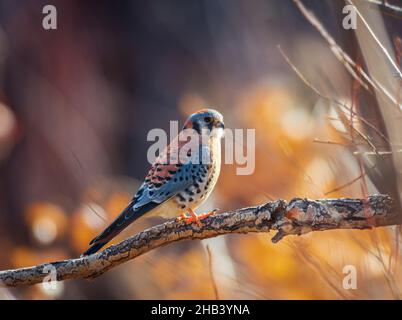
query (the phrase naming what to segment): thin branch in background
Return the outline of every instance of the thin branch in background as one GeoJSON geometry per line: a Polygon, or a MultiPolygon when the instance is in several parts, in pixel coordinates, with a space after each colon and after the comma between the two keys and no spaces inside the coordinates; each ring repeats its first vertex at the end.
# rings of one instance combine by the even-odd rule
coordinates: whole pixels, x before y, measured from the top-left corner
{"type": "MultiPolygon", "coordinates": [[[[354,109],[358,110],[359,106],[359,98],[360,86],[358,81],[354,80],[352,81],[351,104],[350,110],[353,112],[350,112],[350,136],[352,143],[353,147],[357,150],[357,145],[355,144],[355,140],[354,131],[356,131],[364,140],[365,136],[356,128],[355,128],[353,119],[355,113],[354,109]]],[[[363,196],[365,196],[368,191],[365,178],[366,174],[361,155],[357,156],[360,171],[361,173],[361,187],[363,196]]],[[[372,144],[370,139],[367,136],[367,141],[373,149],[376,154],[378,154],[376,147],[372,144]]],[[[360,65],[358,65],[358,69],[360,70],[360,65]]]]}
{"type": "MultiPolygon", "coordinates": [[[[357,177],[340,186],[337,187],[329,191],[325,192],[325,195],[327,195],[341,190],[349,186],[358,181],[364,177],[365,177],[367,173],[365,172],[361,172],[357,177]]],[[[375,168],[376,165],[375,165],[368,169],[370,169],[370,170],[375,168]]]]}
{"type": "Polygon", "coordinates": [[[395,231],[395,242],[393,247],[394,249],[394,272],[393,270],[394,274],[398,269],[398,264],[400,256],[400,252],[399,254],[400,248],[399,243],[400,239],[400,235],[402,230],[401,226],[396,226],[395,231]]]}
{"type": "MultiPolygon", "coordinates": [[[[75,152],[68,146],[66,146],[66,150],[68,150],[72,156],[74,160],[77,164],[78,168],[80,172],[77,173],[76,171],[72,170],[71,170],[74,174],[74,175],[77,179],[81,179],[81,174],[86,171],[81,161],[75,152]]],[[[108,223],[107,219],[99,213],[96,210],[89,202],[87,205],[90,210],[101,220],[106,224],[108,223]]]]}
{"type": "MultiPolygon", "coordinates": [[[[351,110],[353,111],[354,107],[357,111],[360,106],[359,103],[360,83],[354,79],[352,83],[351,102],[351,110]]],[[[367,183],[365,178],[366,174],[366,170],[363,161],[362,156],[358,154],[357,158],[361,174],[361,187],[363,196],[366,197],[368,194],[368,190],[367,183]]],[[[354,127],[353,116],[354,112],[351,112],[351,119],[350,124],[351,126],[350,137],[352,141],[352,144],[357,151],[357,147],[354,142],[354,138],[353,129],[362,137],[362,133],[354,127]]],[[[376,148],[367,137],[367,141],[373,149],[376,154],[379,154],[376,148]]],[[[368,217],[369,215],[369,207],[367,203],[364,203],[365,211],[368,217]]],[[[360,64],[356,64],[359,71],[361,69],[360,64]]]]}
{"type": "MultiPolygon", "coordinates": [[[[372,256],[381,264],[380,258],[377,254],[377,253],[372,250],[371,247],[367,246],[361,239],[357,237],[353,234],[349,234],[349,237],[365,252],[372,256]]],[[[385,276],[387,285],[390,289],[390,284],[386,277],[385,276]]],[[[393,293],[391,289],[390,291],[392,293],[393,293]]],[[[384,270],[381,271],[384,272],[384,270]]]]}
{"type": "MultiPolygon", "coordinates": [[[[347,135],[342,135],[342,139],[346,140],[348,142],[339,142],[339,144],[343,145],[346,147],[350,147],[352,146],[352,142],[350,138],[351,137],[345,136],[347,135]]],[[[362,141],[356,141],[355,139],[354,145],[356,146],[360,145],[361,146],[365,146],[367,145],[366,141],[364,144],[362,141]]],[[[356,151],[352,153],[354,153],[358,154],[359,153],[365,153],[367,152],[369,154],[376,154],[376,152],[372,151],[356,151]]],[[[325,117],[329,120],[334,121],[342,121],[338,118],[328,117],[325,117]]],[[[317,139],[313,140],[313,142],[316,142],[316,141],[315,140],[319,140],[317,142],[319,142],[324,143],[327,141],[323,140],[317,139]]],[[[388,150],[382,150],[382,152],[388,152],[388,150]]],[[[381,146],[382,148],[386,148],[388,146],[381,146]]],[[[381,154],[381,151],[378,151],[379,154],[381,154]]],[[[338,144],[338,142],[337,142],[333,144],[338,144]]],[[[397,145],[392,145],[395,146],[397,145]]],[[[377,148],[378,150],[378,145],[377,148]]]]}
{"type": "Polygon", "coordinates": [[[293,241],[288,241],[289,245],[294,249],[294,251],[301,260],[312,268],[314,272],[320,276],[334,292],[336,292],[341,298],[345,299],[351,299],[356,298],[354,291],[341,290],[337,284],[342,282],[338,281],[340,277],[338,273],[334,270],[332,266],[323,260],[316,257],[311,250],[308,250],[308,245],[304,242],[301,244],[297,244],[293,241]]]}
{"type": "MultiPolygon", "coordinates": [[[[347,105],[343,104],[338,101],[334,99],[332,99],[331,102],[333,102],[339,105],[340,107],[345,108],[346,108],[349,113],[353,114],[353,118],[356,118],[364,124],[370,128],[377,133],[378,136],[383,139],[386,143],[390,144],[390,142],[388,138],[373,124],[363,117],[361,116],[349,107],[347,105]]],[[[330,120],[339,121],[339,119],[335,118],[333,118],[330,120]]]]}
{"type": "MultiPolygon", "coordinates": [[[[362,176],[361,181],[361,190],[364,197],[367,197],[368,195],[368,188],[366,178],[365,180],[366,174],[366,169],[364,165],[362,155],[358,156],[358,162],[360,170],[362,176]]],[[[366,214],[367,217],[371,216],[370,215],[369,209],[369,205],[365,200],[364,203],[364,210],[366,214]]],[[[377,150],[376,153],[378,153],[377,150]]]]}
{"type": "Polygon", "coordinates": [[[314,189],[315,194],[320,197],[325,195],[324,194],[322,191],[322,188],[316,184],[314,180],[309,173],[305,170],[304,166],[299,164],[296,158],[292,157],[291,158],[288,154],[284,153],[284,155],[290,164],[295,168],[302,173],[304,179],[309,182],[314,189]]]}
{"type": "MultiPolygon", "coordinates": [[[[284,52],[280,46],[277,46],[279,51],[286,61],[305,84],[313,90],[316,94],[325,99],[336,102],[336,104],[346,107],[344,104],[342,104],[336,100],[324,95],[310,82],[307,79],[291,61],[288,57],[284,52]]],[[[361,138],[366,141],[369,146],[373,149],[374,153],[378,155],[378,151],[376,147],[366,135],[365,135],[359,130],[353,126],[353,120],[350,124],[342,113],[339,114],[341,119],[337,119],[351,127],[351,130],[356,131],[361,138]],[[344,118],[344,121],[341,120],[344,118]]],[[[333,193],[342,189],[365,177],[366,173],[362,169],[363,167],[359,164],[362,172],[359,176],[343,185],[342,185],[324,193],[326,195],[333,193]]],[[[354,110],[350,108],[351,113],[355,114],[354,110]]],[[[354,144],[354,138],[351,139],[353,146],[354,144]]],[[[385,136],[381,135],[381,136],[387,140],[385,136]]],[[[372,169],[376,166],[374,166],[369,169],[372,169]]],[[[376,127],[372,125],[372,127],[376,127]]],[[[365,122],[369,123],[368,121],[365,122]]]]}
{"type": "Polygon", "coordinates": [[[345,144],[347,143],[333,141],[327,140],[321,140],[317,138],[315,138],[314,137],[313,142],[323,144],[337,145],[345,147],[350,147],[350,144],[345,144]]]}
{"type": "MultiPolygon", "coordinates": [[[[341,121],[345,126],[350,127],[351,131],[351,132],[355,132],[366,142],[368,146],[370,146],[374,153],[378,154],[378,152],[377,148],[368,136],[366,135],[354,126],[354,122],[349,122],[349,121],[343,113],[341,113],[340,112],[339,117],[341,121]]],[[[351,134],[350,138],[352,142],[352,145],[354,146],[356,145],[354,139],[355,139],[353,134],[351,134]]]]}
{"type": "MultiPolygon", "coordinates": [[[[279,45],[277,47],[279,51],[289,65],[292,69],[306,85],[312,89],[318,96],[333,103],[339,107],[347,108],[349,112],[352,113],[365,124],[371,128],[382,138],[389,143],[389,141],[381,131],[368,121],[356,113],[347,106],[339,101],[335,99],[325,95],[318,90],[300,71],[292,62],[279,45]]],[[[373,148],[374,152],[376,152],[376,147],[372,143],[369,138],[360,132],[357,133],[373,148]]],[[[355,127],[354,130],[358,130],[355,127]]],[[[342,112],[344,110],[339,110],[342,112]]],[[[339,118],[335,120],[340,120],[339,118]]],[[[350,126],[350,124],[347,125],[350,126]]]]}
{"type": "Polygon", "coordinates": [[[355,108],[357,111],[358,103],[357,104],[359,89],[359,84],[360,83],[353,79],[352,84],[352,90],[351,94],[352,98],[351,97],[350,116],[349,122],[350,126],[350,136],[352,143],[353,146],[355,146],[354,131],[352,131],[356,128],[354,126],[354,122],[355,108]]]}
{"type": "Polygon", "coordinates": [[[316,18],[312,11],[308,10],[303,4],[300,0],[293,0],[294,2],[301,12],[306,18],[317,30],[327,42],[329,45],[331,50],[339,61],[343,64],[346,69],[351,75],[353,78],[360,82],[360,83],[368,92],[373,93],[369,88],[368,84],[378,92],[381,94],[380,97],[385,97],[388,99],[401,110],[402,108],[397,101],[387,89],[375,79],[369,76],[366,72],[361,69],[358,69],[354,61],[350,57],[335,41],[324,27],[320,21],[316,18]],[[362,78],[357,75],[359,74],[362,78]],[[367,83],[363,82],[366,81],[367,83]]]}
{"type": "Polygon", "coordinates": [[[397,286],[396,285],[396,281],[393,275],[388,269],[382,257],[381,250],[378,245],[377,241],[378,241],[375,237],[371,237],[371,241],[374,246],[375,246],[376,250],[377,251],[374,251],[369,247],[364,244],[359,238],[352,234],[350,234],[350,237],[361,247],[364,252],[366,252],[375,258],[380,264],[382,268],[382,271],[386,281],[387,285],[389,288],[391,293],[395,299],[400,299],[400,292],[397,286]]]}
{"type": "MultiPolygon", "coordinates": [[[[355,67],[355,63],[340,47],[312,12],[305,7],[301,1],[297,0],[293,0],[296,5],[301,12],[305,17],[317,30],[328,43],[331,50],[338,59],[345,67],[352,76],[360,82],[364,88],[370,92],[372,92],[370,89],[368,84],[364,82],[362,78],[360,78],[354,69],[355,67]]],[[[368,75],[364,71],[361,75],[369,84],[375,87],[375,85],[368,75]]]]}
{"type": "MultiPolygon", "coordinates": [[[[396,271],[398,267],[398,263],[400,255],[399,245],[400,235],[402,231],[402,230],[401,226],[397,226],[395,230],[395,235],[394,250],[395,252],[394,257],[395,265],[394,270],[396,271]]],[[[399,67],[401,67],[402,63],[402,40],[400,37],[396,36],[394,39],[395,54],[397,62],[399,67]]],[[[398,104],[400,103],[402,96],[402,82],[401,80],[397,89],[397,100],[398,104]]],[[[401,11],[402,13],[402,9],[401,7],[401,11]]]]}
{"type": "Polygon", "coordinates": [[[398,5],[388,3],[387,1],[381,0],[363,0],[371,4],[376,5],[380,7],[381,11],[387,14],[392,14],[393,16],[398,18],[402,18],[402,7],[396,6],[398,5]]]}
{"type": "MultiPolygon", "coordinates": [[[[399,150],[391,151],[379,151],[375,152],[371,151],[355,151],[354,150],[353,155],[373,155],[382,156],[391,155],[394,153],[402,153],[402,149],[399,150]]],[[[316,138],[312,140],[314,141],[312,142],[322,144],[336,145],[349,148],[352,145],[346,143],[333,141],[327,140],[321,140],[317,138],[316,138]]],[[[360,143],[356,143],[357,146],[360,143]]]]}
{"type": "MultiPolygon", "coordinates": [[[[358,159],[358,163],[359,165],[362,178],[361,179],[361,188],[363,196],[366,197],[368,194],[368,188],[367,183],[365,178],[366,176],[366,170],[363,163],[363,160],[361,156],[359,156],[358,159]]],[[[369,215],[369,211],[368,213],[369,207],[367,203],[365,203],[364,208],[365,206],[365,211],[367,214],[368,217],[369,215]]]]}
{"type": "Polygon", "coordinates": [[[265,292],[266,288],[262,286],[260,282],[258,282],[258,286],[254,284],[255,280],[255,273],[251,273],[248,271],[244,271],[242,267],[238,266],[236,269],[236,273],[238,274],[238,277],[242,279],[241,283],[239,280],[227,275],[220,272],[217,276],[221,277],[223,276],[233,281],[238,287],[237,289],[233,288],[230,290],[236,292],[250,294],[259,299],[270,300],[275,299],[269,295],[265,292]]]}
{"type": "Polygon", "coordinates": [[[380,151],[376,152],[368,151],[354,151],[353,154],[356,155],[375,155],[380,156],[391,155],[395,153],[402,153],[402,150],[396,150],[394,151],[380,151]]]}
{"type": "MultiPolygon", "coordinates": [[[[164,256],[160,256],[145,255],[143,258],[143,262],[147,264],[149,267],[153,268],[162,262],[168,266],[165,270],[171,274],[172,276],[176,276],[182,274],[183,272],[187,272],[183,264],[177,264],[177,260],[171,258],[167,258],[164,256]]],[[[236,293],[245,294],[249,296],[255,297],[257,299],[264,299],[266,300],[271,298],[247,288],[248,283],[241,282],[236,278],[225,273],[215,271],[216,276],[219,278],[224,278],[231,281],[239,287],[235,289],[232,288],[231,293],[236,293]]]]}
{"type": "Polygon", "coordinates": [[[213,264],[211,251],[209,245],[206,245],[206,248],[208,260],[208,265],[210,278],[214,292],[215,300],[220,300],[217,285],[214,277],[213,270],[213,264]]]}
{"type": "MultiPolygon", "coordinates": [[[[391,260],[389,260],[389,265],[386,264],[384,258],[383,254],[383,250],[381,249],[379,244],[381,243],[383,246],[383,241],[379,238],[376,232],[373,232],[369,234],[371,242],[374,247],[376,251],[375,255],[377,259],[380,263],[382,267],[383,274],[386,279],[386,280],[391,292],[393,295],[395,299],[399,300],[400,298],[399,290],[396,284],[395,278],[393,276],[389,271],[389,268],[391,264],[391,260]]],[[[390,258],[392,258],[392,255],[389,255],[390,258]]]]}
{"type": "Polygon", "coordinates": [[[309,87],[319,96],[325,99],[330,99],[328,100],[332,99],[323,94],[309,81],[307,79],[292,62],[282,49],[280,45],[277,45],[277,48],[283,57],[289,65],[302,81],[309,87]]]}
{"type": "MultiPolygon", "coordinates": [[[[394,40],[395,54],[398,65],[399,66],[401,67],[402,63],[402,40],[401,38],[397,36],[394,40]]],[[[397,90],[397,103],[398,105],[401,101],[402,95],[402,81],[400,81],[397,90]]]]}
{"type": "Polygon", "coordinates": [[[374,32],[369,25],[360,12],[351,0],[346,0],[346,2],[355,7],[355,10],[361,20],[369,33],[383,53],[386,58],[394,70],[394,73],[398,76],[401,81],[402,79],[402,74],[399,68],[387,50],[375,34],[374,32]]]}
{"type": "Polygon", "coordinates": [[[108,223],[107,219],[101,215],[101,214],[96,211],[90,203],[88,203],[86,204],[91,211],[92,212],[100,219],[106,224],[108,223]]]}

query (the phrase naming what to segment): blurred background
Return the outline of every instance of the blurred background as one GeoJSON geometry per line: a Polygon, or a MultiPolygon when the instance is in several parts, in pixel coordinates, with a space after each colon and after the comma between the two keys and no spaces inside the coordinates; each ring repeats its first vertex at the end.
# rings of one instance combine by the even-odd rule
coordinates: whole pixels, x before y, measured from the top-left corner
{"type": "MultiPolygon", "coordinates": [[[[224,114],[227,128],[254,128],[256,132],[256,169],[252,175],[236,176],[236,165],[224,165],[214,193],[204,207],[228,210],[262,203],[274,199],[344,197],[361,197],[378,192],[391,194],[399,203],[402,147],[400,92],[401,80],[397,72],[402,56],[402,3],[398,1],[354,1],[376,37],[359,18],[356,31],[342,28],[344,0],[304,0],[304,6],[293,1],[258,0],[142,1],[51,1],[57,9],[57,30],[44,30],[42,9],[49,1],[0,1],[0,270],[77,257],[87,248],[88,242],[119,214],[133,195],[149,168],[146,155],[151,142],[146,139],[148,131],[155,128],[169,129],[169,120],[183,121],[190,113],[205,106],[212,106],[224,114]]],[[[75,280],[58,283],[56,288],[45,288],[41,285],[16,289],[0,289],[0,299],[396,299],[401,298],[402,280],[399,227],[389,227],[366,231],[352,230],[318,232],[299,237],[289,237],[274,245],[270,240],[273,234],[229,235],[201,241],[187,241],[154,250],[114,269],[93,281],[75,280]],[[345,290],[342,286],[346,264],[357,268],[357,290],[345,290]]],[[[135,224],[115,239],[114,243],[164,220],[148,219],[135,224]]]]}

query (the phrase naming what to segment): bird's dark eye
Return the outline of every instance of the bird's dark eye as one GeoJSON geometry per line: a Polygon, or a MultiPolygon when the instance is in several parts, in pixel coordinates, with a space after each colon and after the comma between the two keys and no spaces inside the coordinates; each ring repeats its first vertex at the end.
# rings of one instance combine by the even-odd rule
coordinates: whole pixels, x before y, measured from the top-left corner
{"type": "Polygon", "coordinates": [[[208,116],[204,118],[205,123],[210,123],[212,120],[212,118],[208,116]]]}

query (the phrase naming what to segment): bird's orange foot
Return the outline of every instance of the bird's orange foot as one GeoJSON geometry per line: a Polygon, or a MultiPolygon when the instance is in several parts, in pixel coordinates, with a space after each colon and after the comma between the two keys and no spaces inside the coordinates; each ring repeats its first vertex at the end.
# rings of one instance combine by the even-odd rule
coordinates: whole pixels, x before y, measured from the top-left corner
{"type": "Polygon", "coordinates": [[[220,210],[218,209],[213,209],[212,211],[204,213],[198,215],[198,219],[201,220],[206,218],[214,214],[218,211],[220,210]]]}
{"type": "Polygon", "coordinates": [[[180,221],[184,220],[187,224],[189,224],[193,222],[195,222],[199,225],[200,225],[200,221],[199,217],[192,209],[188,209],[188,211],[189,215],[188,215],[185,213],[178,217],[177,220],[180,221]]]}
{"type": "Polygon", "coordinates": [[[184,213],[175,219],[178,221],[180,221],[188,219],[188,216],[184,213]]]}
{"type": "Polygon", "coordinates": [[[186,223],[190,224],[189,223],[195,222],[199,225],[201,225],[201,223],[200,221],[212,215],[218,211],[220,209],[215,209],[209,212],[197,215],[193,210],[188,210],[188,211],[190,215],[183,214],[177,218],[178,221],[182,221],[183,219],[186,223]]]}

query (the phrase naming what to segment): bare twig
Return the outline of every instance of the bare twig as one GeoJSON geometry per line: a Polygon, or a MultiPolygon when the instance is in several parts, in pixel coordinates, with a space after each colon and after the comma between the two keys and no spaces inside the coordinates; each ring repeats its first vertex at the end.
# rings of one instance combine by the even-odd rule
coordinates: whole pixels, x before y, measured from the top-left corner
{"type": "Polygon", "coordinates": [[[336,199],[313,200],[297,198],[293,199],[288,203],[282,199],[254,207],[244,208],[212,216],[205,219],[198,226],[196,223],[188,224],[182,221],[172,220],[145,230],[129,238],[98,253],[77,259],[66,260],[43,264],[31,267],[4,271],[0,271],[0,283],[4,286],[14,287],[39,283],[49,278],[49,272],[53,273],[54,279],[59,281],[68,279],[89,278],[96,278],[112,268],[159,247],[179,241],[191,239],[204,239],[226,234],[238,233],[278,231],[272,239],[274,243],[289,235],[299,235],[314,231],[320,231],[334,229],[365,229],[378,226],[386,226],[399,224],[398,216],[393,210],[393,199],[386,195],[373,195],[365,199],[350,199],[346,198],[336,199]]]}
{"type": "MultiPolygon", "coordinates": [[[[374,32],[363,16],[357,8],[355,6],[355,9],[359,17],[370,34],[376,43],[383,53],[387,60],[390,64],[397,76],[401,79],[402,79],[402,74],[398,66],[387,50],[383,45],[374,32]]],[[[350,0],[346,0],[348,4],[354,5],[352,1],[350,0]]]]}
{"type": "Polygon", "coordinates": [[[321,140],[317,138],[315,138],[314,137],[313,142],[323,144],[337,145],[345,147],[350,147],[350,144],[342,143],[344,142],[339,142],[328,140],[321,140]]]}
{"type": "Polygon", "coordinates": [[[374,5],[374,6],[378,5],[381,10],[385,13],[388,14],[392,14],[396,16],[394,17],[401,18],[402,18],[402,7],[396,6],[398,5],[391,4],[386,1],[382,0],[364,0],[367,2],[374,5]]]}
{"type": "MultiPolygon", "coordinates": [[[[359,115],[352,109],[334,98],[328,96],[319,91],[301,72],[293,63],[289,58],[284,52],[279,45],[277,47],[279,51],[289,65],[292,69],[305,84],[315,92],[318,96],[335,104],[335,105],[341,112],[345,112],[341,108],[346,108],[348,112],[350,112],[353,116],[372,129],[386,142],[389,143],[389,141],[385,135],[372,124],[367,120],[359,115]]],[[[363,135],[363,139],[373,148],[373,145],[369,139],[363,135]]],[[[356,130],[351,124],[347,124],[354,130],[356,130]]],[[[359,135],[362,135],[360,132],[359,131],[359,135]]],[[[339,119],[333,119],[336,120],[341,120],[339,119]]],[[[375,145],[374,148],[375,151],[375,145]]]]}
{"type": "Polygon", "coordinates": [[[308,244],[303,242],[302,245],[297,245],[293,242],[290,242],[290,244],[297,256],[313,270],[318,276],[322,278],[325,283],[341,298],[346,300],[356,298],[354,292],[351,292],[351,290],[341,290],[339,287],[339,283],[342,281],[339,281],[340,276],[336,270],[326,261],[317,257],[309,248],[308,244]]]}
{"type": "Polygon", "coordinates": [[[325,39],[329,45],[331,50],[336,57],[344,66],[354,79],[356,79],[361,85],[363,87],[371,93],[373,93],[370,86],[376,91],[380,93],[382,97],[384,97],[388,99],[401,110],[402,108],[398,103],[395,97],[378,81],[374,78],[369,76],[363,69],[358,67],[351,57],[337,44],[332,36],[328,32],[323,25],[317,18],[312,11],[308,10],[300,0],[293,0],[296,5],[301,12],[305,17],[311,24],[321,35],[325,39]]]}
{"type": "Polygon", "coordinates": [[[379,151],[375,152],[369,151],[354,151],[353,154],[356,155],[374,155],[379,156],[392,155],[394,153],[402,153],[402,150],[389,151],[385,150],[386,151],[379,151]]]}
{"type": "MultiPolygon", "coordinates": [[[[355,178],[342,185],[335,188],[329,191],[325,192],[325,196],[326,195],[336,192],[345,188],[351,185],[357,181],[358,181],[364,177],[365,177],[367,173],[365,171],[363,172],[362,172],[355,178]]],[[[375,168],[375,165],[368,169],[370,170],[375,168]]]]}

